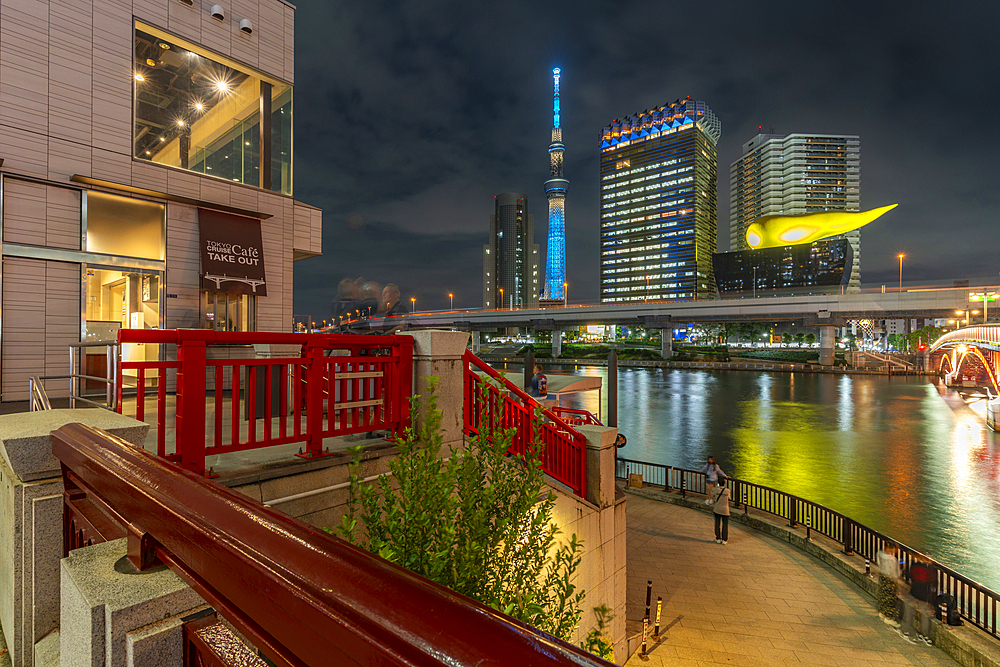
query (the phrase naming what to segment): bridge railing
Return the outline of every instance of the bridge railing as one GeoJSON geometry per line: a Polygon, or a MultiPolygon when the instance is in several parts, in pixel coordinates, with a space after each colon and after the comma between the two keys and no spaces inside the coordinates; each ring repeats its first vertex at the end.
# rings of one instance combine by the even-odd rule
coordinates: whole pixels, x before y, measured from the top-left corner
{"type": "Polygon", "coordinates": [[[561,407],[557,406],[551,409],[551,412],[556,415],[569,425],[592,425],[603,426],[603,424],[596,415],[586,410],[561,407]]]}
{"type": "MultiPolygon", "coordinates": [[[[610,663],[419,576],[292,517],[107,434],[78,424],[67,425],[52,433],[52,453],[61,461],[65,485],[65,550],[126,536],[128,560],[140,572],[165,563],[274,664],[280,667],[315,667],[333,665],[387,665],[430,666],[496,664],[611,667],[610,663]],[[87,536],[80,535],[80,527],[101,524],[87,536]]],[[[194,620],[187,647],[199,660],[190,664],[222,664],[198,653],[204,645],[190,638],[201,619],[194,620]]]]}
{"type": "MultiPolygon", "coordinates": [[[[917,551],[840,513],[812,501],[769,487],[730,477],[732,501],[746,512],[753,508],[787,520],[790,527],[804,525],[841,545],[846,555],[856,554],[875,563],[878,551],[888,544],[898,547],[904,561],[904,572],[908,572],[911,564],[918,560],[932,563],[937,574],[936,588],[938,592],[952,595],[963,619],[996,638],[1000,638],[997,629],[997,615],[1000,604],[1000,594],[917,551]]],[[[616,478],[627,479],[629,474],[643,474],[643,487],[648,485],[661,487],[668,492],[676,490],[685,496],[687,492],[706,494],[706,477],[704,472],[672,466],[618,458],[616,465],[616,478]]]]}
{"type": "Polygon", "coordinates": [[[157,454],[195,472],[204,472],[206,456],[301,442],[300,457],[313,458],[324,456],[323,438],[379,430],[399,431],[408,425],[412,377],[412,336],[369,336],[193,330],[153,330],[123,329],[118,332],[119,344],[158,344],[171,348],[166,356],[176,356],[176,360],[144,361],[122,361],[118,366],[118,412],[129,412],[140,421],[146,421],[147,396],[153,399],[157,454]],[[214,346],[247,346],[257,344],[299,346],[299,355],[285,358],[212,358],[208,350],[214,346]],[[134,385],[135,404],[125,400],[125,380],[134,385]],[[169,384],[176,382],[176,402],[172,412],[167,391],[169,384]],[[168,432],[175,436],[171,445],[168,432]]]}
{"type": "Polygon", "coordinates": [[[504,429],[514,429],[514,438],[510,448],[511,453],[522,454],[541,446],[540,458],[544,472],[572,489],[577,496],[586,497],[586,438],[552,411],[541,408],[533,398],[493,369],[467,349],[463,357],[465,368],[464,393],[464,426],[466,434],[478,434],[483,426],[481,421],[484,417],[504,429]],[[487,382],[476,371],[494,379],[497,384],[487,382]],[[544,421],[537,421],[535,414],[537,408],[544,421]]]}

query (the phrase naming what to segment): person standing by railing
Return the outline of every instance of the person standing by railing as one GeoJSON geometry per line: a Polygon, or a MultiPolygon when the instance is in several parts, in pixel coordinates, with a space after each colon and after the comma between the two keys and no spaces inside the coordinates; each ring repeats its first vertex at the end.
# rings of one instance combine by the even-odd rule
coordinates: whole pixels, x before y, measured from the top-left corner
{"type": "Polygon", "coordinates": [[[543,398],[547,398],[547,378],[544,374],[542,365],[536,364],[533,368],[534,373],[530,382],[530,395],[534,397],[543,398]]]}
{"type": "Polygon", "coordinates": [[[715,491],[705,502],[713,507],[716,543],[724,545],[728,543],[728,529],[730,514],[729,502],[731,496],[730,491],[726,486],[726,479],[724,475],[720,475],[717,480],[718,484],[715,491]]]}
{"type": "Polygon", "coordinates": [[[706,495],[712,498],[712,492],[717,483],[717,480],[721,477],[725,477],[725,473],[717,463],[714,456],[709,455],[707,461],[707,465],[700,471],[706,474],[706,495]]]}
{"type": "Polygon", "coordinates": [[[898,628],[900,624],[897,620],[899,612],[899,603],[897,591],[897,583],[900,578],[900,567],[897,548],[894,544],[886,542],[877,554],[877,563],[879,570],[879,584],[876,597],[879,615],[886,624],[898,628]]]}

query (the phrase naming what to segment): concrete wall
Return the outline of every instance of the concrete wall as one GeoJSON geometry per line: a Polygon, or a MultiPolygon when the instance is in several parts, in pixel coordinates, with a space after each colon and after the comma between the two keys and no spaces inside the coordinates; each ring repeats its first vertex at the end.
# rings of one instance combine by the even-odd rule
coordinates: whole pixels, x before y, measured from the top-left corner
{"type": "Polygon", "coordinates": [[[99,409],[79,409],[23,413],[0,416],[0,619],[14,667],[31,666],[35,644],[59,627],[59,564],[63,548],[63,487],[60,464],[52,455],[49,433],[67,423],[81,422],[107,431],[137,445],[144,441],[149,426],[133,419],[99,409]]]}

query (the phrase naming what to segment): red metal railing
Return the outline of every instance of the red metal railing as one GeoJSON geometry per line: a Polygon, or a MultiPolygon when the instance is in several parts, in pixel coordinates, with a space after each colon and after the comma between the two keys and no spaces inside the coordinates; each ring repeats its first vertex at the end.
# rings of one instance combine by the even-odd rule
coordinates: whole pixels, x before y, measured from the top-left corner
{"type": "Polygon", "coordinates": [[[136,387],[134,418],[145,422],[148,381],[155,378],[155,423],[157,430],[157,453],[191,471],[204,473],[206,456],[292,443],[303,443],[298,455],[308,459],[324,456],[323,438],[379,430],[399,431],[408,425],[412,378],[412,336],[363,336],[283,333],[218,332],[205,330],[147,330],[123,329],[118,332],[118,342],[176,346],[176,361],[124,361],[119,365],[117,406],[122,413],[126,405],[123,381],[134,370],[136,387]],[[254,344],[299,345],[300,355],[286,358],[255,359],[209,358],[209,346],[236,346],[254,344]],[[175,424],[170,423],[167,389],[172,373],[176,381],[175,424]],[[169,449],[168,429],[174,432],[173,452],[169,449]],[[333,350],[342,354],[326,356],[333,350]]]}
{"type": "MultiPolygon", "coordinates": [[[[76,494],[76,502],[66,505],[66,515],[72,516],[81,505],[90,504],[93,512],[104,514],[127,539],[127,558],[140,572],[163,563],[176,573],[276,666],[283,667],[325,667],[331,665],[405,665],[409,667],[442,667],[450,665],[513,665],[549,667],[612,667],[608,662],[432,582],[283,513],[105,433],[73,423],[52,433],[52,453],[61,461],[66,492],[76,494]]],[[[210,649],[212,619],[206,617],[185,628],[185,651],[194,664],[221,665],[205,656],[210,649]]]]}
{"type": "Polygon", "coordinates": [[[604,426],[599,418],[594,414],[586,410],[561,407],[552,407],[552,412],[562,419],[566,423],[572,425],[593,425],[604,426]]]}
{"type": "Polygon", "coordinates": [[[465,363],[464,406],[465,433],[470,434],[479,433],[484,410],[487,419],[501,428],[516,430],[510,449],[512,453],[523,454],[540,445],[542,449],[540,458],[544,472],[569,487],[580,497],[586,497],[586,438],[552,411],[541,409],[541,414],[545,421],[536,420],[535,411],[540,405],[521,389],[502,376],[467,349],[463,357],[465,363]],[[476,373],[476,369],[499,381],[500,388],[487,383],[476,373]]]}

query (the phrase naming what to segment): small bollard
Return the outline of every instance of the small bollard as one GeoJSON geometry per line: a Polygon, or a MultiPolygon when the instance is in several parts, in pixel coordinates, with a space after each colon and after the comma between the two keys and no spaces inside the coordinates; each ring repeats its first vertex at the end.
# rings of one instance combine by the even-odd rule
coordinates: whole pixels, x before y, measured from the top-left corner
{"type": "Polygon", "coordinates": [[[806,539],[807,541],[811,539],[810,537],[811,525],[811,517],[807,515],[806,520],[806,539]]]}
{"type": "Polygon", "coordinates": [[[662,597],[658,596],[657,599],[657,604],[655,622],[653,637],[654,642],[660,642],[659,632],[661,617],[662,601],[662,597]]]}
{"type": "Polygon", "coordinates": [[[686,478],[682,471],[681,476],[681,480],[680,493],[681,497],[686,497],[686,478]]]}
{"type": "Polygon", "coordinates": [[[745,516],[748,515],[748,509],[747,494],[745,491],[743,494],[743,504],[744,512],[745,516]]]}
{"type": "Polygon", "coordinates": [[[647,588],[645,604],[645,615],[648,617],[650,613],[651,595],[652,584],[652,580],[647,580],[647,588]]]}
{"type": "Polygon", "coordinates": [[[647,652],[647,636],[649,621],[649,616],[650,615],[646,614],[643,620],[642,640],[641,647],[641,656],[644,660],[649,658],[646,658],[647,652]]]}
{"type": "Polygon", "coordinates": [[[871,561],[869,558],[865,558],[865,572],[866,576],[871,576],[871,561]]]}

